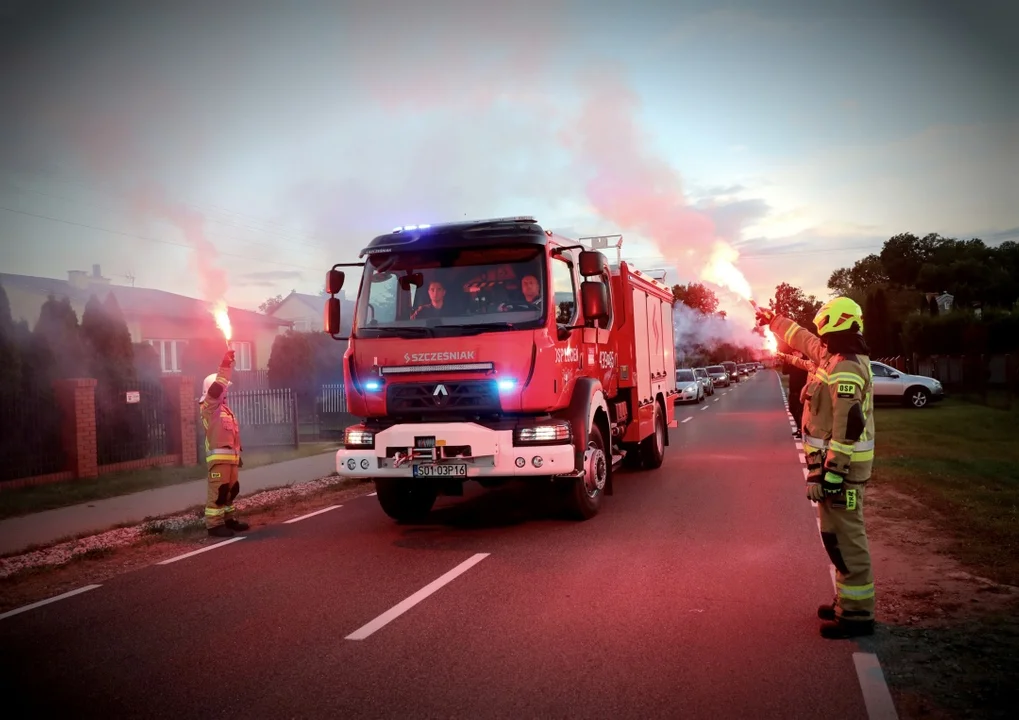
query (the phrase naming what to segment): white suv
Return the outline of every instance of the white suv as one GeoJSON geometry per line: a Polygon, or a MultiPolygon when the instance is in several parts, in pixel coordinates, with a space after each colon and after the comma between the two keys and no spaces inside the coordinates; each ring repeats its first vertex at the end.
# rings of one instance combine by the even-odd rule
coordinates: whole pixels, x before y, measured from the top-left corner
{"type": "Polygon", "coordinates": [[[931,402],[936,402],[944,399],[944,391],[940,382],[936,379],[924,376],[905,374],[892,367],[876,361],[870,361],[873,374],[874,400],[878,402],[896,401],[915,408],[924,408],[931,402]]]}

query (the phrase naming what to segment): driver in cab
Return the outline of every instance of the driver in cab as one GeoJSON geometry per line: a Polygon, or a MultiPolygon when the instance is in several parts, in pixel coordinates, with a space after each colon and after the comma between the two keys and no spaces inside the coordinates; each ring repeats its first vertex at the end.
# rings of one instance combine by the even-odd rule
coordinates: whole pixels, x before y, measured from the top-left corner
{"type": "Polygon", "coordinates": [[[430,303],[421,305],[413,313],[410,318],[412,320],[423,320],[443,317],[445,313],[444,310],[444,303],[446,291],[442,283],[436,280],[429,282],[428,291],[430,303]]]}
{"type": "Polygon", "coordinates": [[[500,306],[500,310],[505,311],[522,310],[520,309],[541,311],[542,308],[540,283],[535,275],[526,275],[521,279],[520,288],[523,299],[504,303],[500,306]]]}

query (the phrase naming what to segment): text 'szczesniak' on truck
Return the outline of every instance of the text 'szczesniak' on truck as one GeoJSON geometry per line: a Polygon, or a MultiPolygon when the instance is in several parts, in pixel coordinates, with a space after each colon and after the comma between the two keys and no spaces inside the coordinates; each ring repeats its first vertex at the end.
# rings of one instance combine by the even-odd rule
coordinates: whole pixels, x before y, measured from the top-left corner
{"type": "Polygon", "coordinates": [[[340,341],[340,293],[346,276],[340,267],[363,267],[343,370],[348,411],[365,421],[345,429],[343,447],[336,456],[340,476],[373,478],[382,510],[398,521],[415,522],[428,515],[438,495],[463,495],[463,482],[474,479],[487,488],[513,479],[542,483],[559,490],[573,517],[584,520],[597,514],[617,468],[660,468],[674,417],[675,373],[671,291],[664,284],[622,263],[612,267],[604,255],[543,229],[532,217],[514,217],[437,225],[402,227],[374,238],[360,255],[365,262],[335,265],[326,275],[325,331],[340,341]]]}

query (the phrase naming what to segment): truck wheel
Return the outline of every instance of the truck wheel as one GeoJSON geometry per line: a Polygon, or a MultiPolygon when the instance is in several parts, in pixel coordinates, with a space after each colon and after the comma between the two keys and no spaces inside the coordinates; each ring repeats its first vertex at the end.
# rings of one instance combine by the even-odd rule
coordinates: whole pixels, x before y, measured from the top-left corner
{"type": "Polygon", "coordinates": [[[599,512],[609,471],[609,461],[606,456],[604,440],[598,426],[593,426],[589,431],[587,452],[585,452],[584,477],[571,479],[566,487],[568,512],[574,519],[585,520],[594,516],[599,512]]]}
{"type": "Polygon", "coordinates": [[[663,463],[665,447],[665,421],[659,402],[654,402],[653,434],[641,441],[640,450],[642,464],[645,469],[655,469],[660,467],[663,463]]]}
{"type": "Polygon", "coordinates": [[[413,523],[423,521],[429,514],[437,498],[437,490],[431,483],[407,480],[402,478],[380,478],[375,481],[378,500],[384,512],[390,517],[399,522],[413,523]]]}

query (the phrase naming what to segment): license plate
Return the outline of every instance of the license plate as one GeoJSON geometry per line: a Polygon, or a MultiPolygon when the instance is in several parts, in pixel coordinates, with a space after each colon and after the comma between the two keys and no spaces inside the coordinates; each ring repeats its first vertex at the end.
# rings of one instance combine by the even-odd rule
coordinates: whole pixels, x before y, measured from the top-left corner
{"type": "Polygon", "coordinates": [[[413,477],[420,477],[424,478],[437,477],[467,477],[467,465],[462,463],[455,464],[426,465],[413,465],[413,477]]]}

